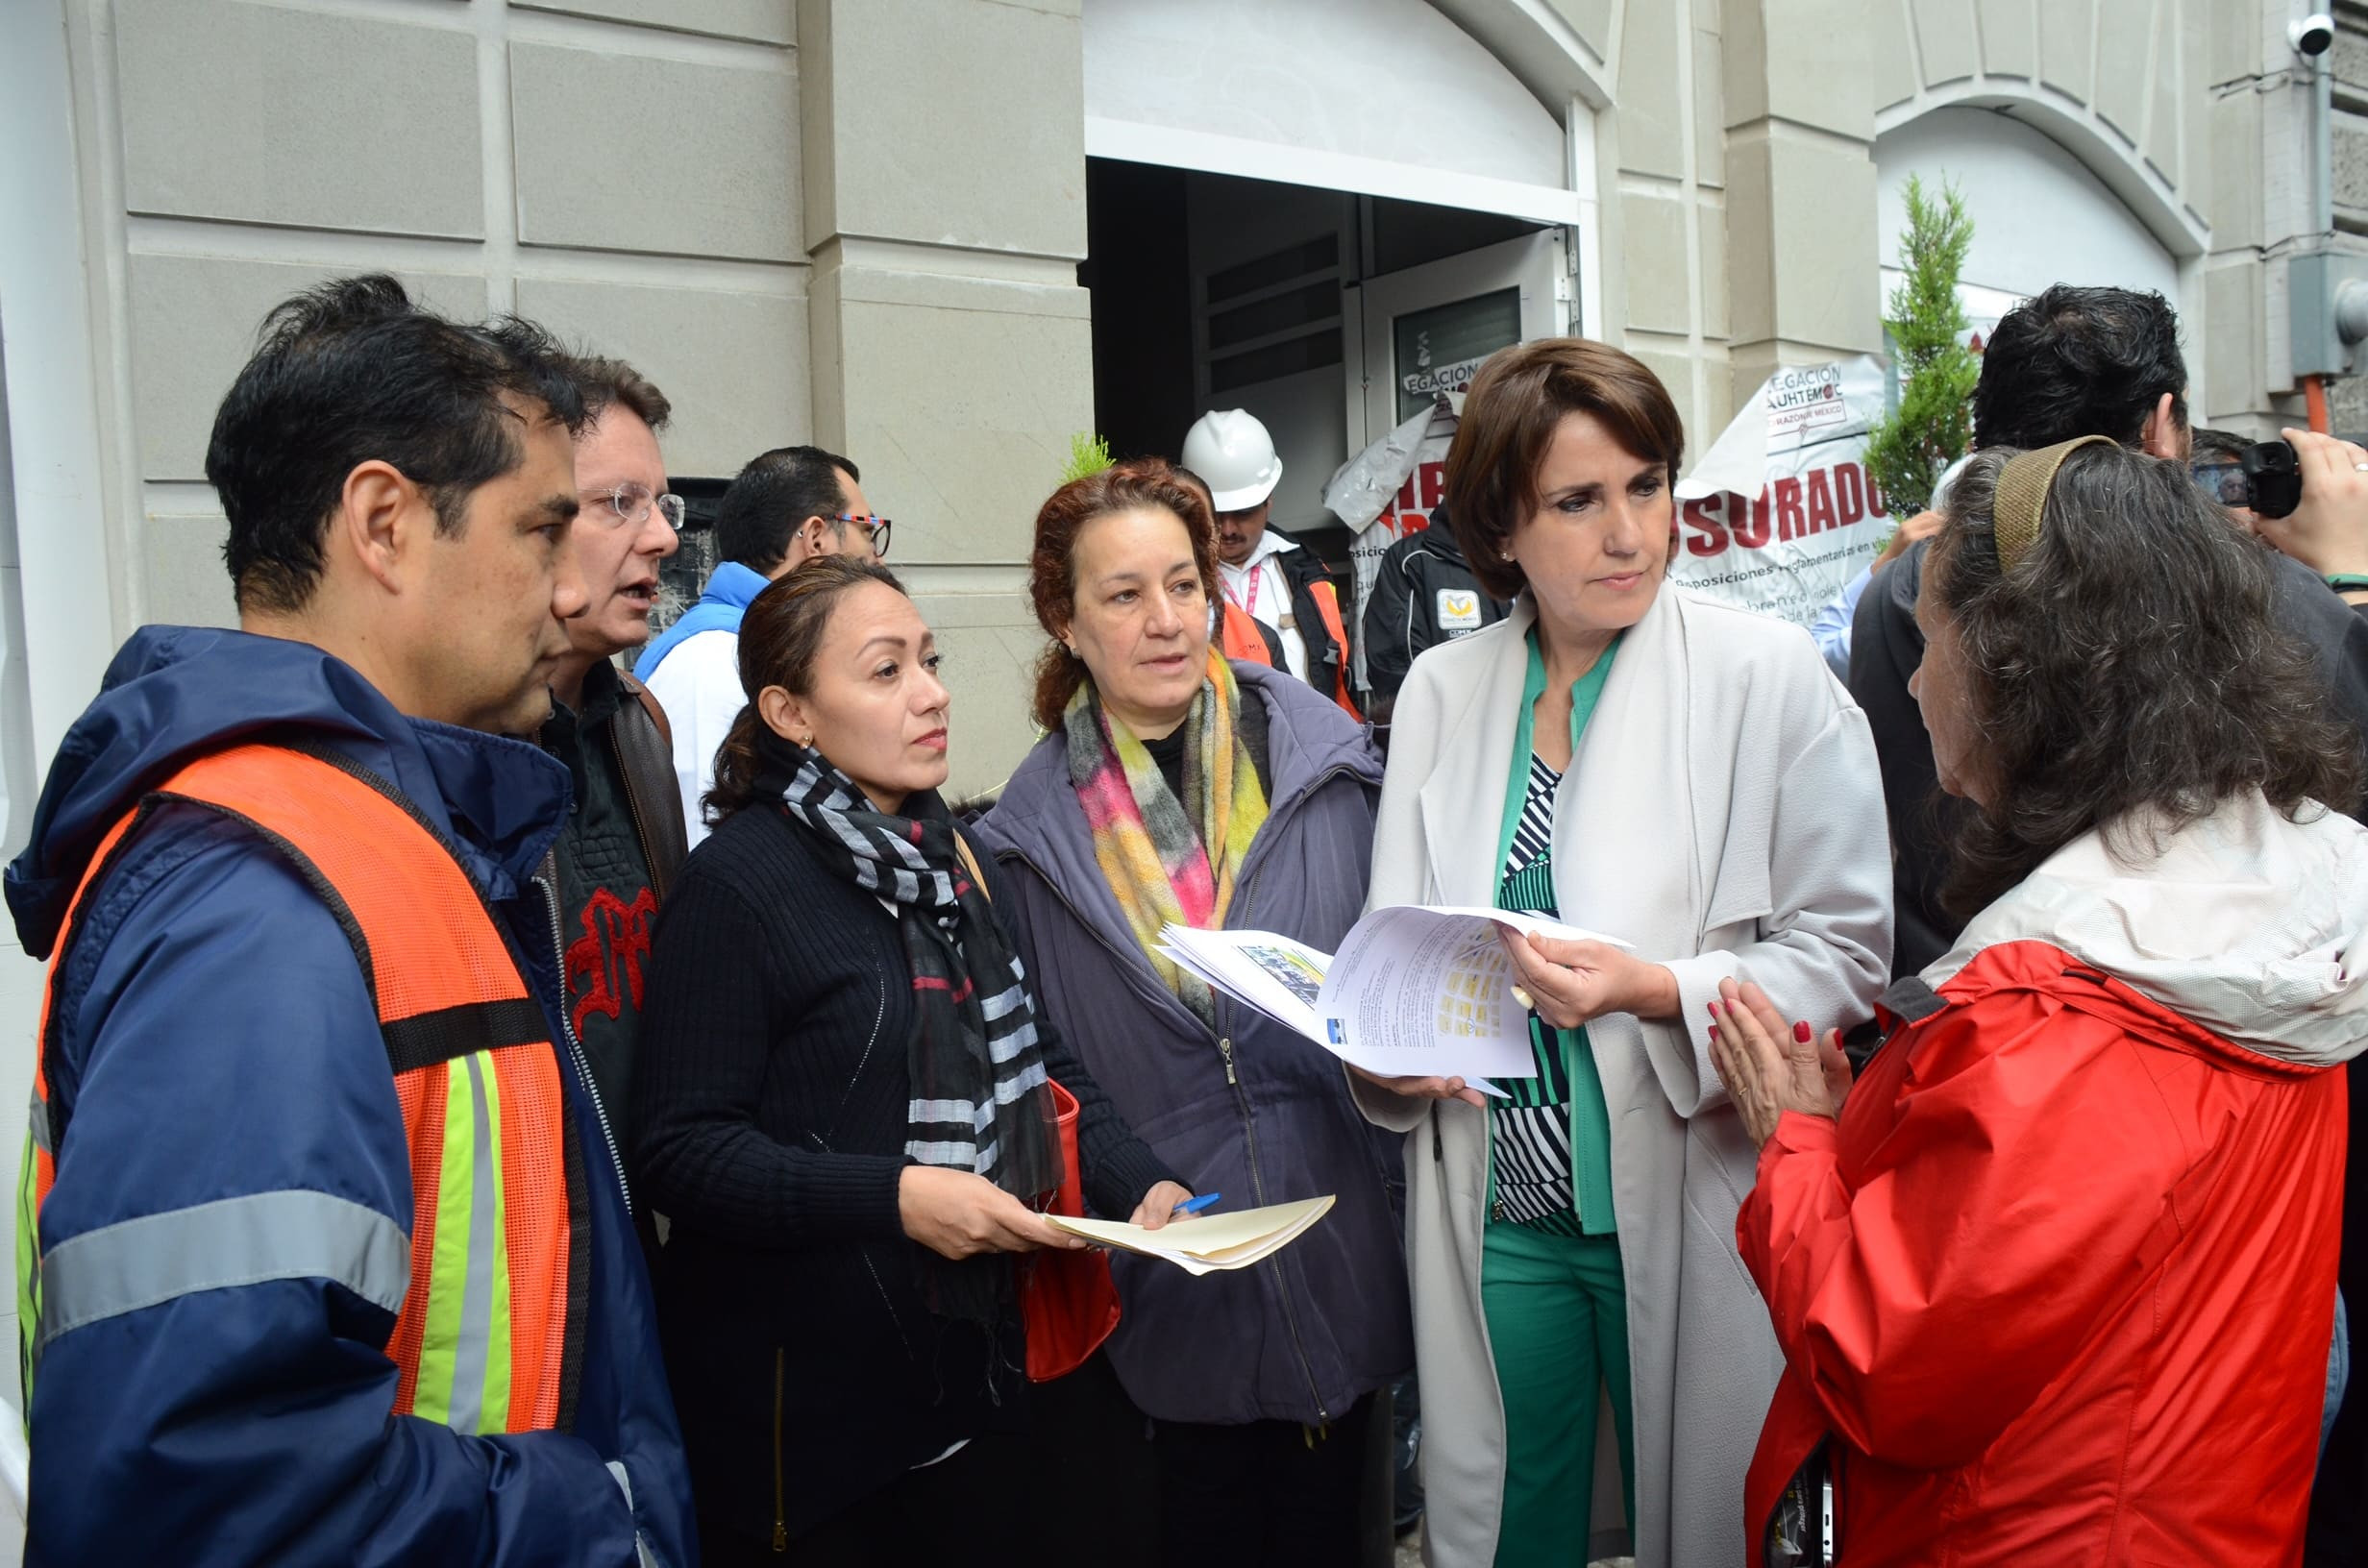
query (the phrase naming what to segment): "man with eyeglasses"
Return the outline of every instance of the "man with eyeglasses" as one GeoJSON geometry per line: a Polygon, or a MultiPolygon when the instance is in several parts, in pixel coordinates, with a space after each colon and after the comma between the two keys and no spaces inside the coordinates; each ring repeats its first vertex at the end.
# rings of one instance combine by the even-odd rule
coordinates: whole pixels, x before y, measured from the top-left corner
{"type": "Polygon", "coordinates": [[[708,832],[701,800],[713,783],[715,755],[746,702],[739,675],[736,645],[744,610],[763,589],[817,556],[837,553],[867,559],[886,557],[891,521],[873,512],[859,486],[859,472],[851,460],[813,446],[791,446],[769,451],[745,465],[719,501],[713,531],[718,560],[698,601],[641,654],[634,671],[663,704],[674,727],[674,766],[688,844],[695,846],[708,832]]]}
{"type": "MultiPolygon", "coordinates": [[[[677,807],[671,736],[664,709],[641,682],[618,670],[613,657],[648,642],[661,561],[678,550],[683,502],[669,492],[657,436],[672,409],[660,390],[621,360],[586,357],[576,362],[588,415],[573,444],[579,510],[573,538],[589,603],[565,624],[570,649],[554,671],[552,713],[536,736],[543,748],[567,766],[573,787],[571,815],[540,871],[557,918],[551,940],[565,990],[566,1018],[588,1063],[604,1128],[629,1178],[632,1139],[629,1098],[637,1020],[655,914],[687,849],[677,807]]],[[[649,1215],[637,1209],[636,1221],[646,1240],[653,1238],[649,1215]]]]}

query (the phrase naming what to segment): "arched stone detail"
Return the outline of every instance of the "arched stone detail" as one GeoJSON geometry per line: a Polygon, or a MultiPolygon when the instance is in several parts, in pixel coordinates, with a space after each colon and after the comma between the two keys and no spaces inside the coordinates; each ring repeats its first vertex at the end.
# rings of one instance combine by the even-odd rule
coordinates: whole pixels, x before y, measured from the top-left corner
{"type": "Polygon", "coordinates": [[[1985,0],[1980,4],[1933,4],[1908,0],[1873,0],[1875,93],[1877,136],[1941,108],[1965,106],[2008,114],[2055,140],[2088,168],[2178,259],[2200,257],[2211,249],[2208,191],[2208,74],[2201,42],[2183,22],[2195,0],[1985,0]]]}
{"type": "Polygon", "coordinates": [[[1486,48],[1559,118],[1574,100],[1596,111],[1612,106],[1615,94],[1614,41],[1619,0],[1431,0],[1431,5],[1486,48]]]}

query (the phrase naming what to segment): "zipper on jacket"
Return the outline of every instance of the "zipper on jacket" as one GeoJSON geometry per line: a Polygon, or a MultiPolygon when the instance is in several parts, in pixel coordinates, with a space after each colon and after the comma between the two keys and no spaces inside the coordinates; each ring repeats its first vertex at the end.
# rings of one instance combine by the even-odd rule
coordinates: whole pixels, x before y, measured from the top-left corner
{"type": "Polygon", "coordinates": [[[784,1470],[782,1442],[783,1423],[785,1348],[777,1346],[773,1394],[773,1453],[774,1518],[770,1549],[777,1555],[786,1554],[788,1544],[785,1518],[784,1470]]]}
{"type": "MultiPolygon", "coordinates": [[[[625,764],[622,747],[615,747],[612,736],[612,745],[630,820],[646,869],[650,872],[652,889],[655,898],[662,903],[667,889],[660,884],[652,839],[631,772],[625,764]]],[[[638,704],[638,699],[629,691],[620,694],[623,700],[638,704]]]]}
{"type": "MultiPolygon", "coordinates": [[[[1330,1418],[1297,1322],[1292,1289],[1277,1259],[1270,1258],[1261,1265],[1270,1270],[1293,1343],[1316,1407],[1319,1425],[1328,1425],[1330,1418]]],[[[1220,1035],[1221,1051],[1225,1060],[1228,1084],[1233,1087],[1243,1123],[1256,1205],[1264,1208],[1268,1203],[1261,1164],[1254,1115],[1246,1093],[1235,1074],[1229,1035],[1220,1035]]],[[[1220,1008],[1230,1006],[1221,995],[1220,1008]]]]}
{"type": "MultiPolygon", "coordinates": [[[[1279,1259],[1270,1257],[1262,1264],[1271,1271],[1294,1348],[1309,1386],[1320,1425],[1328,1425],[1330,1419],[1297,1319],[1292,1289],[1279,1259]]],[[[1234,1086],[1247,1142],[1254,1196],[1262,1208],[1267,1202],[1254,1118],[1248,1097],[1236,1080],[1229,1034],[1220,1032],[1221,1049],[1226,1064],[1228,1082],[1234,1086]]],[[[1239,890],[1238,902],[1246,909],[1265,866],[1261,863],[1239,890]]],[[[1335,776],[1352,772],[1343,766],[1326,772],[1296,798],[1303,799],[1335,776]]],[[[1221,993],[1215,998],[1221,1017],[1229,1016],[1234,1004],[1221,993]]]]}
{"type": "Polygon", "coordinates": [[[548,879],[538,872],[532,879],[545,896],[560,983],[558,1017],[566,1045],[590,1100],[629,1214],[633,1211],[629,1186],[605,1107],[569,1014],[565,961],[565,942],[555,877],[548,879]]]}
{"type": "MultiPolygon", "coordinates": [[[[1269,1272],[1281,1303],[1294,1348],[1322,1425],[1330,1420],[1297,1321],[1291,1287],[1278,1261],[1270,1258],[1254,1266],[1269,1272]]],[[[1260,1164],[1255,1125],[1246,1092],[1241,1086],[1233,1058],[1230,1035],[1221,1032],[1218,1038],[1228,1085],[1233,1089],[1243,1122],[1256,1203],[1262,1208],[1267,1202],[1260,1164]]],[[[1095,924],[1087,921],[1056,882],[1032,864],[1023,852],[1015,851],[1077,924],[1087,930],[1121,963],[1122,972],[1134,973],[1126,955],[1095,924]]],[[[1352,770],[1339,768],[1318,779],[1319,784],[1352,770]]],[[[1229,1002],[1220,993],[1216,999],[1219,1008],[1229,1008],[1229,1002]]],[[[1246,904],[1250,885],[1244,886],[1240,900],[1246,904]]]]}

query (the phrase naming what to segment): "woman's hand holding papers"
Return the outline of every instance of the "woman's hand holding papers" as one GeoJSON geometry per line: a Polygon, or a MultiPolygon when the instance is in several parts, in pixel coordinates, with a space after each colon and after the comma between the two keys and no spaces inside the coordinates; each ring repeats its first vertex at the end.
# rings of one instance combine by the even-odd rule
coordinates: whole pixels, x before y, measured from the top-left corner
{"type": "Polygon", "coordinates": [[[1148,1231],[1156,1231],[1168,1224],[1177,1206],[1191,1199],[1194,1195],[1189,1188],[1171,1181],[1162,1181],[1149,1189],[1130,1216],[1130,1222],[1148,1231]]]}
{"type": "Polygon", "coordinates": [[[1672,1018],[1681,1005],[1676,978],[1665,966],[1640,960],[1621,948],[1600,941],[1568,941],[1499,928],[1499,937],[1516,966],[1517,982],[1539,1017],[1555,1028],[1576,1028],[1606,1013],[1628,1013],[1641,1018],[1672,1018]]]}
{"type": "Polygon", "coordinates": [[[907,1237],[942,1256],[957,1261],[987,1252],[1014,1252],[1047,1248],[1072,1250],[1087,1245],[1082,1239],[1057,1230],[1017,1198],[973,1172],[941,1166],[907,1164],[900,1173],[898,1191],[900,1224],[907,1237]]]}

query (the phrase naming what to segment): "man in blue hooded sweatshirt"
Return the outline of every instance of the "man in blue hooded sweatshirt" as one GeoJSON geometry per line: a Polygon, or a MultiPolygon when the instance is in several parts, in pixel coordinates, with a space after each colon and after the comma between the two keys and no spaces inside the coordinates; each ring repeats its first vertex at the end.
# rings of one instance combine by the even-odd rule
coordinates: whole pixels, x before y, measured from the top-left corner
{"type": "Polygon", "coordinates": [[[538,329],[515,320],[468,329],[417,308],[390,277],[330,282],[281,305],[217,414],[206,468],[223,502],[241,630],[146,626],[123,647],[50,768],[28,850],[7,870],[6,896],[27,951],[52,958],[20,1213],[18,1259],[32,1457],[28,1563],[692,1565],[688,1482],[619,1177],[565,1036],[533,870],[566,818],[568,772],[523,740],[550,712],[549,679],[586,600],[568,538],[578,501],[570,438],[584,410],[571,363],[538,329]]]}

